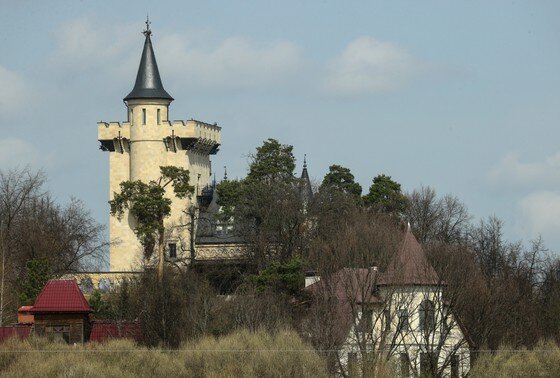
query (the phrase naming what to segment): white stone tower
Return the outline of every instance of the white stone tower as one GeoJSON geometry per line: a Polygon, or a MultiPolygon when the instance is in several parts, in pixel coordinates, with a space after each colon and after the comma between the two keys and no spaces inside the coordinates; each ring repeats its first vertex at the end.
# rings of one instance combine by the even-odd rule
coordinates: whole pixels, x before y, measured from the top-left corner
{"type": "MultiPolygon", "coordinates": [[[[163,88],[151,41],[151,31],[146,20],[145,41],[134,88],[124,99],[127,109],[127,122],[98,122],[98,139],[101,144],[101,149],[109,152],[110,179],[109,184],[109,195],[112,200],[114,192],[118,192],[120,183],[127,180],[148,182],[159,178],[160,166],[172,165],[189,170],[191,183],[195,188],[195,194],[192,199],[179,200],[168,193],[173,202],[171,215],[166,222],[166,228],[173,231],[168,239],[167,257],[172,260],[188,258],[190,241],[188,227],[175,227],[186,222],[184,212],[210,184],[211,172],[210,155],[217,153],[220,142],[220,127],[191,119],[186,121],[169,121],[169,106],[173,99],[163,88]]],[[[134,232],[135,220],[126,212],[121,220],[111,216],[109,224],[110,240],[110,271],[115,272],[136,271],[141,263],[142,251],[134,232]]]]}

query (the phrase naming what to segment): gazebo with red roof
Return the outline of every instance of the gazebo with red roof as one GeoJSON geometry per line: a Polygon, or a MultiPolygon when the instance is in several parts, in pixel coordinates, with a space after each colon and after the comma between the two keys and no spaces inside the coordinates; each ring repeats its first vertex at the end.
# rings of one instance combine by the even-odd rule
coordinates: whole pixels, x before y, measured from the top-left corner
{"type": "Polygon", "coordinates": [[[36,334],[62,339],[68,343],[82,343],[88,340],[90,331],[90,326],[89,315],[93,310],[88,303],[75,280],[49,280],[38,296],[30,312],[34,317],[34,327],[36,334]]]}

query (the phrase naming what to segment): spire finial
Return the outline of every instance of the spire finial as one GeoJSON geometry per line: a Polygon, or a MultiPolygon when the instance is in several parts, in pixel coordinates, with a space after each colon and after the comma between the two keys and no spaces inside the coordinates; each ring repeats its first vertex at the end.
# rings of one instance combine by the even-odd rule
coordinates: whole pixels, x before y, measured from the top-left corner
{"type": "Polygon", "coordinates": [[[146,30],[143,31],[143,34],[147,37],[151,35],[152,33],[150,29],[150,26],[151,22],[149,20],[149,16],[147,13],[146,23],[145,21],[146,26],[146,30]]]}
{"type": "Polygon", "coordinates": [[[139,99],[145,100],[150,99],[156,99],[173,101],[173,99],[165,90],[163,86],[157,65],[155,56],[150,36],[152,35],[152,31],[150,29],[150,23],[148,15],[145,22],[147,28],[143,32],[145,39],[137,75],[133,90],[124,98],[124,101],[139,99]]]}
{"type": "Polygon", "coordinates": [[[227,173],[227,166],[224,166],[224,176],[223,181],[227,181],[228,180],[227,173]]]}
{"type": "Polygon", "coordinates": [[[307,168],[306,155],[307,154],[304,154],[304,158],[303,167],[304,169],[307,168]]]}

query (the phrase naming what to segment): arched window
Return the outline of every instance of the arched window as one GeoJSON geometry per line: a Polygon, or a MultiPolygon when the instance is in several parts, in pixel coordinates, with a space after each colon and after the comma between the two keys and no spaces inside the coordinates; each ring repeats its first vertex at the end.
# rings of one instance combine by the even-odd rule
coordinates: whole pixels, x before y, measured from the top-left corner
{"type": "Polygon", "coordinates": [[[428,333],[432,332],[434,330],[435,322],[435,307],[432,301],[427,299],[423,300],[420,306],[419,313],[420,329],[428,333]]]}

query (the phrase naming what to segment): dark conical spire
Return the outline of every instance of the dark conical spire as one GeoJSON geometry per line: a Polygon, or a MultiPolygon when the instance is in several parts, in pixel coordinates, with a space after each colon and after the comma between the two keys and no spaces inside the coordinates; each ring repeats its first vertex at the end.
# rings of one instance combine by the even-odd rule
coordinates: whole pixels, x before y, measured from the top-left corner
{"type": "Polygon", "coordinates": [[[143,33],[145,36],[145,41],[140,63],[135,84],[133,90],[123,99],[126,101],[134,99],[161,99],[173,101],[173,99],[165,90],[162,83],[159,72],[150,37],[152,33],[149,26],[150,23],[148,19],[146,22],[147,27],[143,33]]]}
{"type": "Polygon", "coordinates": [[[308,172],[307,168],[306,155],[304,155],[304,159],[303,168],[300,181],[300,193],[305,203],[309,203],[309,202],[313,196],[313,192],[308,172]]]}
{"type": "Polygon", "coordinates": [[[306,155],[305,153],[304,155],[303,168],[301,176],[301,179],[305,179],[305,180],[309,181],[309,177],[307,168],[306,155]]]}

